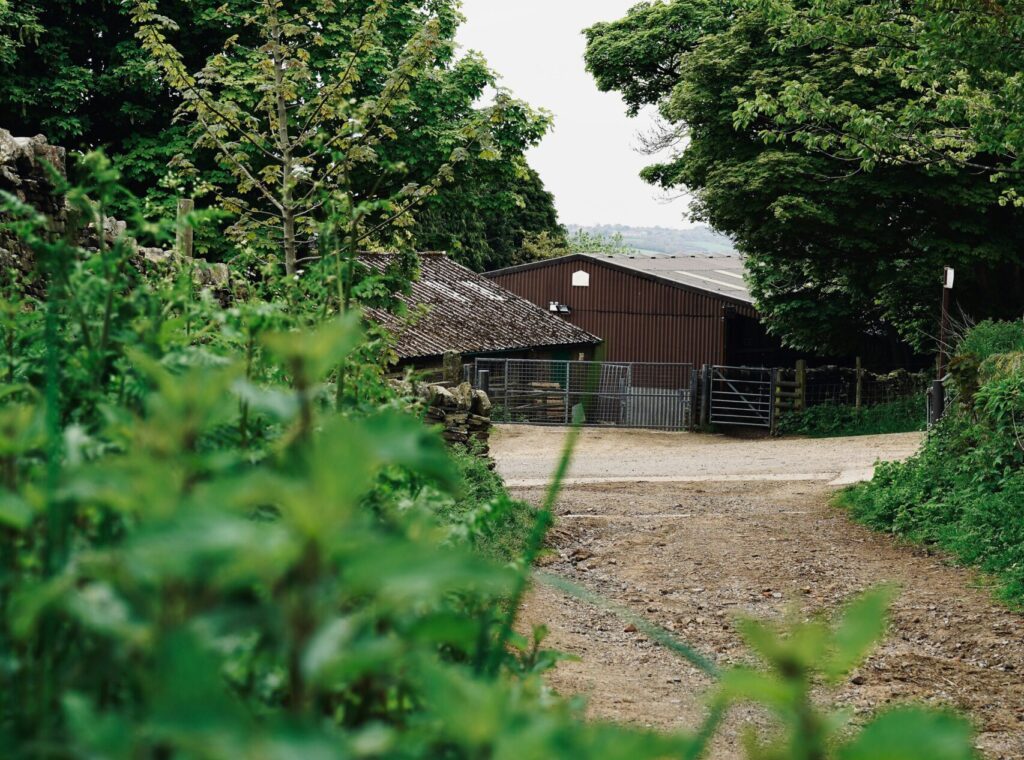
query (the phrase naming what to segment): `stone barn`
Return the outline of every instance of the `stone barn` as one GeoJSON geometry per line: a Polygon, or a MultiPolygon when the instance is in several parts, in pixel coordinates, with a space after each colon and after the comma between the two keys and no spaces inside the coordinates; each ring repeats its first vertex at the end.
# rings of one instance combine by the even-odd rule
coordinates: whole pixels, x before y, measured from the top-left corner
{"type": "MultiPolygon", "coordinates": [[[[411,317],[401,317],[383,310],[371,309],[367,315],[396,335],[400,365],[424,369],[441,367],[445,353],[459,353],[465,361],[481,358],[550,359],[584,361],[592,359],[600,338],[566,321],[452,260],[443,253],[420,253],[420,277],[412,285],[411,294],[403,298],[411,317]]],[[[365,266],[382,272],[394,263],[395,256],[387,254],[362,254],[359,260],[365,266]]]]}

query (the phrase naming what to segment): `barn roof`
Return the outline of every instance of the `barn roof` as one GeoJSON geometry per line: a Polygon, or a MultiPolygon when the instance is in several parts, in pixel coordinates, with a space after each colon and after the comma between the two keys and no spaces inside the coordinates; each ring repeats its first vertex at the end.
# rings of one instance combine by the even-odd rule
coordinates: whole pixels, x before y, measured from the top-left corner
{"type": "Polygon", "coordinates": [[[746,282],[743,259],[738,256],[702,254],[683,254],[672,256],[585,254],[572,254],[571,256],[534,262],[488,273],[488,277],[545,266],[556,262],[574,258],[582,262],[592,260],[611,267],[683,286],[688,289],[700,291],[747,304],[753,304],[753,300],[746,282]]]}
{"type": "MultiPolygon", "coordinates": [[[[420,253],[420,276],[412,285],[411,295],[401,298],[411,311],[423,306],[428,307],[426,314],[411,321],[379,309],[369,309],[367,314],[397,337],[397,353],[402,360],[438,356],[450,351],[471,355],[563,346],[591,345],[601,343],[600,339],[501,287],[492,281],[456,263],[442,253],[420,253]]],[[[362,254],[358,260],[372,269],[383,270],[393,263],[395,256],[387,254],[362,254]]]]}

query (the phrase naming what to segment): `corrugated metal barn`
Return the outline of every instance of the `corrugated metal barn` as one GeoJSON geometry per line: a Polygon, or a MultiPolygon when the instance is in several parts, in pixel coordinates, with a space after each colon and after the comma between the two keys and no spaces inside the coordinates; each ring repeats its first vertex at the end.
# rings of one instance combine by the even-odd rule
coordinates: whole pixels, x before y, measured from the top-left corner
{"type": "Polygon", "coordinates": [[[734,256],[611,256],[592,254],[576,254],[487,273],[488,279],[604,340],[602,359],[615,362],[661,362],[723,365],[774,366],[793,359],[762,327],[743,277],[742,259],[734,256]]]}
{"type": "MultiPolygon", "coordinates": [[[[440,366],[445,352],[457,352],[466,358],[487,357],[583,360],[591,358],[600,339],[478,274],[452,261],[443,253],[419,254],[420,276],[412,285],[410,295],[402,298],[412,318],[401,317],[380,309],[368,309],[368,316],[391,331],[397,338],[396,350],[402,364],[423,367],[440,366]]],[[[378,271],[384,271],[395,263],[395,256],[386,254],[365,254],[358,257],[361,264],[378,271]]]]}

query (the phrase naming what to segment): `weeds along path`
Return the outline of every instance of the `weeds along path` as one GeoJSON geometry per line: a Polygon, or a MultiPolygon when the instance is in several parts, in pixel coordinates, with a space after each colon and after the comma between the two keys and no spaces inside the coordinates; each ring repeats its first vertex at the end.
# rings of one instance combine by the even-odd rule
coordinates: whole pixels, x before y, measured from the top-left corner
{"type": "MultiPolygon", "coordinates": [[[[734,628],[737,615],[779,618],[795,607],[805,612],[834,607],[859,590],[888,581],[901,586],[889,638],[846,685],[821,697],[863,715],[889,702],[917,701],[954,706],[974,718],[984,756],[1008,760],[1024,758],[1024,617],[998,606],[975,573],[949,566],[943,559],[855,525],[828,503],[838,483],[868,474],[874,460],[904,457],[917,448],[919,436],[903,435],[847,439],[764,441],[677,434],[603,430],[584,432],[570,482],[560,498],[546,568],[632,609],[668,629],[724,665],[750,658],[734,628]]],[[[535,589],[524,605],[524,624],[546,624],[552,633],[546,644],[580,659],[560,664],[549,680],[560,693],[586,695],[591,716],[667,729],[695,727],[703,713],[704,677],[610,613],[543,587],[535,589]]],[[[503,427],[493,443],[500,468],[516,496],[539,504],[563,433],[557,430],[503,427]]],[[[733,713],[711,757],[740,758],[739,740],[745,725],[763,721],[756,713],[733,713]]]]}

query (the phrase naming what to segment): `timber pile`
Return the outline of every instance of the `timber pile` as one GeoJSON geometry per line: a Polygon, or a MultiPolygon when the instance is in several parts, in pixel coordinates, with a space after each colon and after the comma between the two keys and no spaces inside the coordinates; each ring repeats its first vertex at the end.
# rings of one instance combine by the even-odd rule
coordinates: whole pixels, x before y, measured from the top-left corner
{"type": "Polygon", "coordinates": [[[468,382],[450,388],[440,384],[420,385],[417,391],[425,406],[425,422],[443,426],[443,438],[450,444],[464,445],[474,453],[484,458],[489,458],[489,440],[491,429],[491,401],[484,391],[472,388],[468,382]]]}
{"type": "Polygon", "coordinates": [[[562,386],[556,382],[535,382],[529,383],[531,390],[530,395],[535,397],[531,407],[532,419],[536,419],[559,422],[565,420],[566,402],[562,386]]]}

